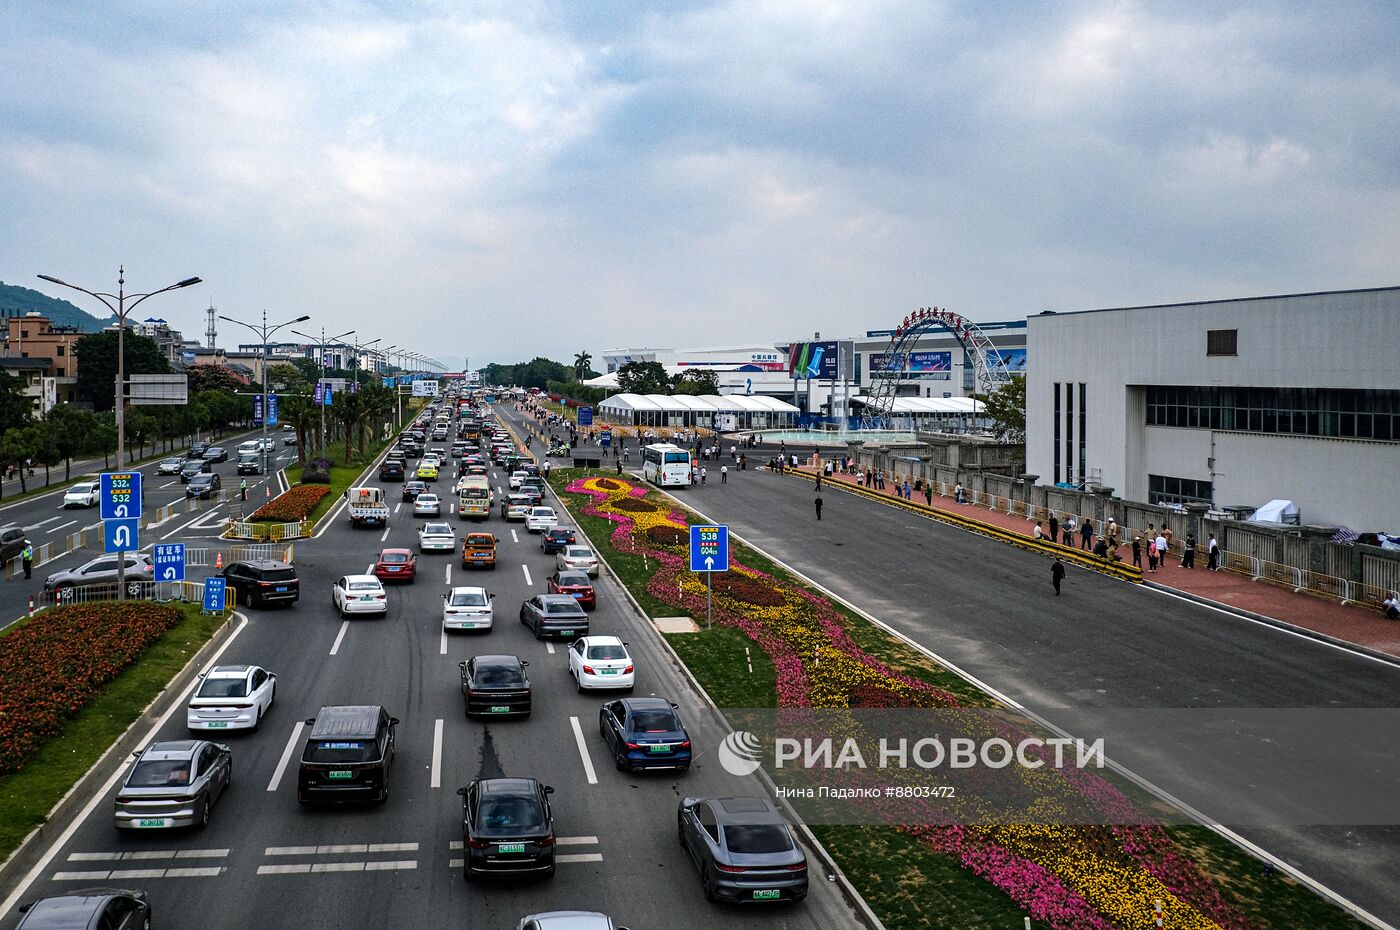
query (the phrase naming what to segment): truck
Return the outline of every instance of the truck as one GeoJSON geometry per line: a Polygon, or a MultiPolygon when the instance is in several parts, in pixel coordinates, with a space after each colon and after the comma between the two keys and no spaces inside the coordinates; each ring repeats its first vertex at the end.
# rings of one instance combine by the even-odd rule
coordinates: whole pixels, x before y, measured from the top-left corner
{"type": "Polygon", "coordinates": [[[493,498],[488,477],[481,475],[466,475],[460,479],[457,485],[458,499],[457,513],[460,520],[475,519],[489,519],[493,498]]]}
{"type": "Polygon", "coordinates": [[[362,486],[349,488],[346,492],[351,525],[355,527],[363,525],[387,525],[389,510],[383,490],[377,487],[362,486]]]}

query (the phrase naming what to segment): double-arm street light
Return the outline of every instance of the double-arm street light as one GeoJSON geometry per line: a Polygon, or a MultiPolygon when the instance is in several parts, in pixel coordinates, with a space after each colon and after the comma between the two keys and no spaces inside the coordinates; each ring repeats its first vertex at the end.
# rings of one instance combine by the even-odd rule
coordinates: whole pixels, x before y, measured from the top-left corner
{"type": "Polygon", "coordinates": [[[268,326],[265,308],[262,312],[262,325],[252,324],[220,314],[218,318],[244,327],[259,335],[260,340],[262,405],[261,430],[262,471],[265,479],[268,473],[268,439],[267,435],[268,417],[268,382],[267,371],[270,352],[268,344],[270,336],[282,328],[308,320],[310,316],[306,315],[272,326],[268,326]]]}
{"type": "Polygon", "coordinates": [[[355,333],[354,329],[345,332],[335,336],[325,337],[323,326],[320,339],[293,329],[292,332],[316,343],[319,349],[318,360],[318,366],[322,374],[322,401],[320,405],[320,423],[319,448],[323,455],[327,444],[325,417],[324,390],[324,384],[329,372],[327,361],[326,345],[331,342],[342,339],[355,333]]]}
{"type": "MultiPolygon", "coordinates": [[[[117,371],[115,385],[115,420],[117,431],[116,470],[120,471],[125,463],[125,408],[126,398],[125,383],[124,336],[126,324],[126,315],[147,298],[162,293],[202,283],[202,278],[191,277],[154,291],[137,294],[127,294],[124,289],[124,266],[119,266],[118,293],[95,292],[48,275],[37,275],[40,279],[84,293],[100,301],[118,318],[118,331],[117,371]]],[[[125,578],[125,552],[121,550],[118,554],[118,601],[126,601],[125,578]]]]}

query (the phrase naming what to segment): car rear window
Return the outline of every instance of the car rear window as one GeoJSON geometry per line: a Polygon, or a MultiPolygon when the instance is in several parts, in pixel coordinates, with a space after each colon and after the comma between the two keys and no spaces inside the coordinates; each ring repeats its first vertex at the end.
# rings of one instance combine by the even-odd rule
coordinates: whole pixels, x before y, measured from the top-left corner
{"type": "Polygon", "coordinates": [[[760,854],[784,852],[793,848],[789,833],[784,826],[776,824],[752,824],[748,825],[727,825],[723,827],[725,845],[730,852],[745,854],[760,854]]]}
{"type": "Polygon", "coordinates": [[[456,592],[451,595],[450,602],[450,606],[473,606],[478,607],[487,605],[488,600],[484,593],[480,592],[456,592]]]}
{"type": "Polygon", "coordinates": [[[546,602],[546,612],[552,614],[564,614],[575,615],[581,612],[580,608],[574,603],[556,602],[546,602]]]}
{"type": "Polygon", "coordinates": [[[296,580],[296,576],[295,571],[289,567],[288,568],[272,569],[262,571],[259,577],[263,580],[268,581],[275,581],[279,582],[296,580]]]}
{"type": "Polygon", "coordinates": [[[485,835],[500,834],[508,835],[540,830],[544,827],[543,810],[533,799],[525,797],[496,797],[488,796],[481,799],[478,805],[476,821],[478,832],[485,835]]]}
{"type": "Polygon", "coordinates": [[[591,659],[624,659],[627,655],[625,649],[621,645],[613,644],[601,645],[590,646],[587,651],[587,657],[591,659]]]}
{"type": "Polygon", "coordinates": [[[668,710],[650,710],[634,711],[632,715],[632,727],[634,731],[643,732],[667,732],[679,729],[678,723],[674,715],[668,710]]]}
{"type": "Polygon", "coordinates": [[[383,589],[377,581],[357,581],[350,582],[348,588],[353,591],[378,591],[383,589]]]}
{"type": "Polygon", "coordinates": [[[335,764],[368,762],[377,760],[377,747],[373,741],[365,740],[310,740],[303,760],[314,763],[335,764]]]}
{"type": "Polygon", "coordinates": [[[410,554],[402,552],[386,552],[381,554],[381,560],[387,564],[395,564],[408,563],[410,554]]]}
{"type": "Polygon", "coordinates": [[[243,697],[247,696],[246,680],[242,678],[207,678],[197,693],[197,697],[243,697]]]}
{"type": "Polygon", "coordinates": [[[582,558],[591,556],[592,554],[590,549],[586,547],[568,547],[565,554],[569,557],[582,558]]]}
{"type": "Polygon", "coordinates": [[[137,763],[127,783],[129,787],[144,788],[182,787],[190,784],[191,764],[190,760],[167,760],[161,761],[151,760],[137,763]]]}
{"type": "Polygon", "coordinates": [[[560,573],[558,583],[562,586],[591,586],[591,582],[587,574],[580,572],[567,572],[560,573]]]}
{"type": "Polygon", "coordinates": [[[523,676],[519,669],[503,666],[490,666],[486,667],[478,666],[475,671],[474,679],[477,684],[504,686],[523,686],[523,676]]]}

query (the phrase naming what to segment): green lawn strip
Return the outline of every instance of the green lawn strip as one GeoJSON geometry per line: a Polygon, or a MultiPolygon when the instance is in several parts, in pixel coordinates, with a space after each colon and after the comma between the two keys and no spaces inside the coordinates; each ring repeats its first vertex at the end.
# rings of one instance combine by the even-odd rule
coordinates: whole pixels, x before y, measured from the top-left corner
{"type": "Polygon", "coordinates": [[[769,656],[740,631],[729,627],[717,627],[693,633],[666,634],[665,638],[708,694],[720,707],[737,708],[767,708],[776,706],[775,672],[769,656]],[[748,662],[751,658],[753,673],[748,672],[748,662]]]}
{"type": "Polygon", "coordinates": [[[224,622],[224,617],[203,616],[198,605],[178,605],[186,618],[156,641],[137,660],[108,685],[53,738],[49,739],[23,770],[0,780],[0,861],[9,856],[30,831],[44,821],[45,816],[157,696],[224,622]]]}
{"type": "MultiPolygon", "coordinates": [[[[333,443],[324,452],[315,454],[313,458],[326,458],[333,462],[330,472],[330,493],[323,497],[308,517],[308,524],[314,527],[321,517],[343,497],[347,489],[353,486],[368,465],[377,459],[384,449],[397,440],[397,433],[390,440],[373,442],[367,446],[366,452],[362,454],[356,449],[352,449],[350,465],[344,465],[345,441],[333,443]]],[[[289,487],[301,483],[303,466],[295,465],[285,468],[289,487]]]]}

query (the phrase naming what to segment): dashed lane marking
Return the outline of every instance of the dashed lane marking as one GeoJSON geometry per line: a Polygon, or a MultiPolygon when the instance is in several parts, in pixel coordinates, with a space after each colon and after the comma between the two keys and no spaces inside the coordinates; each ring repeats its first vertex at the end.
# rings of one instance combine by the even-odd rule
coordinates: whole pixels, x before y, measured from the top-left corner
{"type": "Polygon", "coordinates": [[[275,792],[278,787],[293,754],[298,746],[301,735],[305,726],[304,722],[298,721],[293,727],[291,735],[267,788],[268,792],[275,792]]]}
{"type": "Polygon", "coordinates": [[[402,842],[398,843],[378,843],[338,844],[299,846],[282,846],[266,847],[263,853],[267,856],[294,856],[360,854],[400,852],[416,852],[419,848],[418,842],[402,842]]]}
{"type": "Polygon", "coordinates": [[[160,868],[150,869],[62,871],[54,873],[52,881],[78,881],[83,882],[156,879],[161,878],[184,878],[217,877],[226,871],[226,867],[199,867],[195,868],[160,868]]]}
{"type": "Polygon", "coordinates": [[[533,587],[533,581],[528,566],[529,565],[521,564],[527,586],[533,587]]]}
{"type": "Polygon", "coordinates": [[[570,722],[588,783],[593,786],[599,782],[587,746],[578,716],[570,716],[570,722]]]}
{"type": "Polygon", "coordinates": [[[80,852],[70,853],[66,859],[70,862],[121,861],[172,859],[192,859],[225,858],[230,854],[230,848],[217,849],[167,850],[146,850],[119,852],[80,852]]]}
{"type": "Polygon", "coordinates": [[[343,620],[340,629],[329,653],[330,657],[337,655],[343,640],[349,628],[349,620],[343,620]]]}
{"type": "Polygon", "coordinates": [[[439,718],[435,720],[431,766],[431,772],[430,787],[436,789],[441,787],[441,775],[443,742],[444,720],[439,718]]]}
{"type": "Polygon", "coordinates": [[[417,868],[417,860],[390,860],[386,861],[363,861],[266,865],[258,866],[257,875],[290,874],[312,874],[373,871],[412,870],[417,868]]]}

